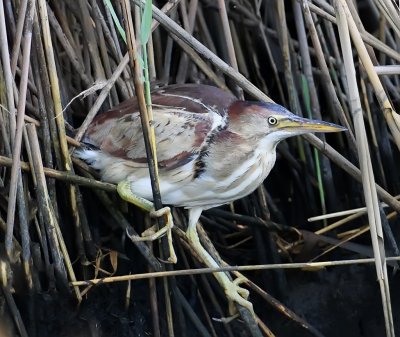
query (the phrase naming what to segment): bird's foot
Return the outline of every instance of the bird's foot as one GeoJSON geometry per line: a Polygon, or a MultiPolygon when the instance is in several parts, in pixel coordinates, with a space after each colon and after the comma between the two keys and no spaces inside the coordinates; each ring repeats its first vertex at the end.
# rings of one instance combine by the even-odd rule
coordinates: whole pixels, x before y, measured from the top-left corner
{"type": "Polygon", "coordinates": [[[165,217],[165,226],[155,233],[160,233],[158,237],[160,237],[166,234],[167,236],[169,251],[170,256],[168,258],[168,262],[171,263],[177,263],[177,257],[173,246],[172,233],[172,229],[174,226],[173,219],[171,211],[169,207],[164,207],[158,210],[154,210],[150,211],[150,216],[153,218],[165,217]]]}
{"type": "Polygon", "coordinates": [[[177,259],[173,245],[172,238],[172,229],[174,225],[172,216],[171,211],[169,207],[165,207],[158,210],[155,210],[152,202],[137,195],[132,192],[130,183],[126,180],[121,182],[117,186],[117,191],[121,198],[139,207],[144,210],[149,212],[150,216],[154,218],[165,217],[165,226],[158,230],[157,231],[156,226],[150,228],[143,232],[141,237],[128,235],[132,241],[153,241],[167,235],[169,250],[169,256],[167,262],[172,263],[176,263],[177,259]]]}
{"type": "Polygon", "coordinates": [[[229,302],[229,311],[230,315],[234,315],[237,311],[235,304],[236,303],[244,307],[250,311],[254,315],[255,315],[252,303],[248,299],[249,295],[249,291],[247,289],[240,287],[240,284],[246,282],[247,279],[244,277],[239,277],[229,283],[224,287],[225,293],[229,302]]]}
{"type": "Polygon", "coordinates": [[[166,235],[167,235],[168,244],[169,248],[169,252],[170,256],[168,257],[167,262],[172,263],[176,263],[177,259],[172,240],[172,229],[174,225],[172,215],[169,207],[165,207],[158,210],[154,210],[154,209],[150,211],[150,215],[152,218],[156,218],[165,216],[165,226],[158,230],[157,229],[157,224],[145,230],[141,235],[141,237],[131,237],[131,241],[154,241],[166,235]]]}

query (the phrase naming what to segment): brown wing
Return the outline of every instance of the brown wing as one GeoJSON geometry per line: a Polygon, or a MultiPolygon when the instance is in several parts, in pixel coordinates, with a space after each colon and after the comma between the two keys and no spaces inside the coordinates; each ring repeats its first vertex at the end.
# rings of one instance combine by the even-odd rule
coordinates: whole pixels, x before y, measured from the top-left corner
{"type": "MultiPolygon", "coordinates": [[[[160,168],[171,169],[181,166],[196,159],[201,150],[209,141],[211,134],[224,127],[226,122],[224,117],[227,108],[236,97],[214,87],[199,85],[183,85],[181,86],[171,86],[160,89],[152,95],[152,99],[158,159],[160,168]]],[[[86,141],[98,147],[104,152],[116,157],[130,160],[139,166],[147,166],[146,155],[143,139],[139,113],[137,111],[137,103],[135,99],[130,99],[111,110],[100,115],[93,121],[86,134],[86,141]]]]}
{"type": "MultiPolygon", "coordinates": [[[[207,85],[195,84],[183,84],[179,85],[172,85],[152,90],[152,104],[155,106],[159,105],[164,106],[177,107],[184,108],[188,111],[199,113],[206,113],[208,112],[204,105],[211,107],[214,111],[218,112],[221,116],[226,114],[226,110],[233,102],[237,100],[235,96],[225,91],[215,87],[207,85]]],[[[122,117],[127,114],[138,111],[139,107],[136,98],[132,97],[116,106],[108,111],[99,113],[93,121],[92,124],[101,124],[109,119],[122,117]]]]}

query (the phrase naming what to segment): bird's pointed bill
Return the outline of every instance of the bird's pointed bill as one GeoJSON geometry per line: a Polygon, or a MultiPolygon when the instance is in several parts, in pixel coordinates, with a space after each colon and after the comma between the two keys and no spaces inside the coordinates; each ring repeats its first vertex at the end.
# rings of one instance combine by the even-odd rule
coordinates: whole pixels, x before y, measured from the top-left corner
{"type": "Polygon", "coordinates": [[[314,120],[300,117],[295,115],[289,118],[281,119],[277,127],[280,129],[296,132],[302,133],[315,132],[338,132],[347,130],[347,128],[336,124],[318,120],[314,120]]]}

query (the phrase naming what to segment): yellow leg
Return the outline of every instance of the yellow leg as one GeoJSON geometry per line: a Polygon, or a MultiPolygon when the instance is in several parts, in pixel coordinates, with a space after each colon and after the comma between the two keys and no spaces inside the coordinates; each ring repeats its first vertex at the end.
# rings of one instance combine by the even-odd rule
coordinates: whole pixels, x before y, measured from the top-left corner
{"type": "Polygon", "coordinates": [[[165,235],[167,235],[168,244],[169,248],[169,255],[168,262],[173,263],[177,263],[177,258],[174,249],[172,239],[172,229],[174,225],[172,215],[169,207],[165,207],[159,210],[154,210],[154,204],[148,200],[136,195],[132,192],[130,183],[127,181],[121,181],[117,186],[117,191],[121,198],[125,200],[150,213],[150,216],[154,218],[162,216],[166,218],[166,222],[165,226],[157,231],[153,231],[147,235],[148,232],[146,230],[142,235],[142,237],[130,237],[132,241],[153,241],[158,239],[165,235]]]}
{"type": "MultiPolygon", "coordinates": [[[[231,281],[225,272],[218,272],[213,274],[223,289],[229,302],[229,310],[232,315],[236,312],[234,302],[246,308],[254,315],[253,304],[247,300],[250,292],[246,289],[239,286],[240,283],[245,281],[241,278],[231,281]]],[[[199,255],[207,267],[214,268],[219,268],[220,266],[201,244],[197,231],[196,226],[202,210],[201,208],[194,208],[189,210],[189,225],[186,234],[190,242],[192,247],[199,255]]]]}

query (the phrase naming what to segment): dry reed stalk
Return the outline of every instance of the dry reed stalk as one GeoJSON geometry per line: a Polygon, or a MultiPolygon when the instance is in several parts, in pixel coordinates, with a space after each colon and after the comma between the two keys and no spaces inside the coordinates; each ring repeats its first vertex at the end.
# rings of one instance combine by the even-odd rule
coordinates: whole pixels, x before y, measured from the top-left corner
{"type": "MultiPolygon", "coordinates": [[[[30,123],[27,127],[29,140],[32,147],[32,166],[35,176],[36,175],[38,199],[40,199],[39,207],[42,207],[42,215],[46,218],[45,223],[46,221],[47,230],[52,241],[52,255],[56,264],[56,270],[63,280],[63,282],[67,282],[67,272],[70,280],[73,282],[76,278],[75,274],[59,225],[56,220],[50,201],[42,164],[42,160],[40,152],[40,148],[36,131],[36,127],[30,123]]],[[[75,295],[80,302],[82,299],[79,289],[74,287],[75,295]]]]}
{"type": "Polygon", "coordinates": [[[370,224],[371,239],[374,253],[377,277],[380,285],[383,308],[385,320],[386,336],[394,336],[394,327],[389,285],[385,255],[385,249],[383,232],[376,189],[373,171],[369,151],[360,98],[358,92],[358,88],[356,78],[356,73],[353,62],[349,30],[352,30],[348,24],[351,20],[346,12],[346,4],[337,0],[335,4],[337,15],[339,34],[347,77],[349,92],[349,100],[355,128],[358,152],[360,163],[365,200],[367,208],[368,217],[370,224]]]}
{"type": "Polygon", "coordinates": [[[24,34],[23,50],[22,69],[21,81],[19,89],[17,112],[17,118],[15,134],[12,151],[13,157],[11,172],[9,197],[7,211],[7,227],[5,241],[5,245],[7,256],[11,259],[13,255],[13,238],[15,215],[15,210],[17,201],[19,206],[18,211],[20,226],[23,256],[22,255],[26,280],[29,289],[32,290],[32,278],[29,264],[30,256],[30,248],[29,235],[26,206],[26,201],[24,193],[24,187],[19,163],[20,163],[21,148],[24,125],[25,106],[27,94],[28,79],[32,34],[33,17],[35,8],[35,1],[30,1],[28,7],[28,14],[26,18],[26,24],[24,34]]]}
{"type": "MultiPolygon", "coordinates": [[[[72,282],[71,285],[76,286],[83,286],[117,282],[122,282],[130,280],[138,280],[152,278],[158,278],[178,276],[198,275],[203,274],[209,274],[217,272],[227,272],[260,270],[283,269],[304,269],[315,270],[328,267],[341,266],[346,266],[354,264],[375,264],[375,258],[366,258],[364,259],[355,259],[335,261],[312,262],[300,263],[291,263],[277,264],[259,265],[237,266],[225,266],[218,268],[206,268],[178,270],[131,275],[127,275],[110,277],[72,282]]],[[[386,257],[386,261],[400,261],[400,256],[394,257],[386,257]]]]}
{"type": "Polygon", "coordinates": [[[349,131],[346,135],[351,145],[355,147],[355,139],[352,131],[352,128],[341,105],[334,86],[333,82],[329,73],[328,67],[322,48],[321,44],[316,31],[309,7],[308,6],[308,1],[303,1],[303,8],[305,21],[311,36],[318,60],[320,66],[322,70],[324,78],[324,81],[327,86],[325,89],[330,100],[332,100],[331,103],[338,115],[337,116],[341,123],[347,127],[349,131]]]}
{"type": "MultiPolygon", "coordinates": [[[[186,43],[196,50],[198,54],[206,58],[228,76],[236,80],[239,85],[245,90],[246,90],[261,97],[266,101],[272,101],[268,97],[253,85],[242,75],[236,71],[231,67],[214,54],[207,48],[173,21],[160,11],[157,7],[153,6],[153,15],[156,20],[168,31],[178,36],[186,43]]],[[[139,6],[143,4],[143,0],[134,0],[135,4],[139,6]]]]}
{"type": "MultiPolygon", "coordinates": [[[[195,23],[195,15],[197,10],[198,2],[197,0],[190,2],[189,14],[187,10],[187,5],[185,0],[179,2],[179,6],[181,17],[182,15],[183,26],[189,34],[193,34],[195,23]]],[[[179,65],[179,69],[176,78],[176,83],[185,83],[187,75],[189,62],[188,56],[186,53],[182,55],[179,65]]]]}
{"type": "Polygon", "coordinates": [[[374,69],[373,64],[356,26],[356,24],[345,1],[342,1],[341,3],[348,22],[349,30],[354,44],[357,50],[359,56],[367,73],[375,92],[376,96],[382,107],[383,113],[398,149],[400,150],[400,117],[393,108],[387,96],[380,80],[374,69]]]}

